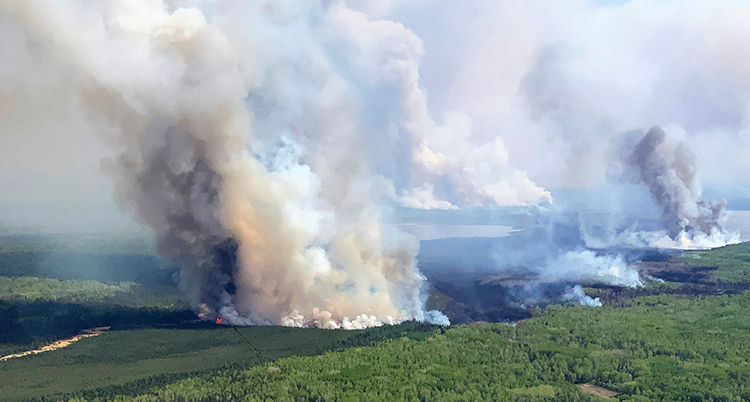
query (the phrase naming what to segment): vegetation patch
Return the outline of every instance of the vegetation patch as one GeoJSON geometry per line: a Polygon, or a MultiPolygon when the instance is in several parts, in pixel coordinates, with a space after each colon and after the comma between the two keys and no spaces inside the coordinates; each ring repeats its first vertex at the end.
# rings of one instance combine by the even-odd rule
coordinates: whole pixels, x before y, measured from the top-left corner
{"type": "Polygon", "coordinates": [[[524,387],[511,389],[511,392],[516,395],[522,395],[536,397],[546,397],[550,398],[556,396],[556,387],[549,385],[541,385],[534,387],[524,387]]]}
{"type": "Polygon", "coordinates": [[[617,392],[592,384],[578,384],[582,391],[588,393],[596,395],[605,398],[614,398],[617,394],[617,392]]]}
{"type": "MultiPolygon", "coordinates": [[[[169,269],[158,268],[155,275],[135,269],[114,280],[68,280],[64,275],[0,276],[0,357],[78,334],[82,329],[112,325],[112,330],[52,352],[0,361],[0,401],[114,401],[121,402],[190,401],[409,400],[600,401],[609,397],[624,401],[674,400],[679,401],[750,401],[750,292],[745,291],[750,283],[750,245],[736,245],[716,250],[695,252],[657,264],[653,260],[646,268],[671,274],[674,280],[663,283],[652,281],[637,290],[590,285],[585,292],[606,302],[601,308],[588,308],[567,304],[533,308],[517,316],[531,318],[512,324],[478,323],[442,328],[412,322],[355,332],[273,327],[231,328],[198,321],[175,287],[158,282],[169,276],[169,269]]],[[[3,258],[29,257],[39,272],[44,272],[49,255],[70,256],[76,245],[21,248],[0,242],[0,271],[25,272],[3,264],[3,258]]],[[[472,310],[437,293],[430,303],[464,313],[472,321],[491,318],[489,313],[472,317],[472,310]]],[[[111,248],[129,263],[157,257],[113,244],[111,248]]],[[[100,277],[116,278],[106,268],[100,277]]]]}
{"type": "MultiPolygon", "coordinates": [[[[436,327],[413,322],[359,331],[305,329],[278,327],[238,327],[241,337],[233,328],[206,323],[183,324],[181,328],[149,328],[106,332],[95,338],[85,339],[53,352],[13,359],[0,363],[0,400],[18,401],[22,400],[53,401],[81,398],[88,400],[111,399],[118,395],[136,395],[152,388],[192,377],[203,379],[225,376],[232,377],[241,370],[284,357],[314,355],[333,350],[341,351],[353,347],[367,346],[383,340],[403,337],[412,332],[428,332],[436,327]]],[[[282,369],[284,373],[306,378],[304,367],[291,372],[282,366],[269,366],[264,369],[271,374],[282,369]]],[[[367,366],[350,368],[351,382],[367,374],[367,366]]],[[[184,383],[180,386],[187,390],[188,386],[184,383]]]]}
{"type": "Polygon", "coordinates": [[[717,267],[718,269],[712,273],[713,279],[729,283],[750,283],[750,243],[743,243],[739,244],[731,245],[710,250],[689,252],[684,260],[691,266],[700,266],[717,267]]]}
{"type": "Polygon", "coordinates": [[[76,303],[105,301],[114,297],[120,293],[129,294],[136,290],[137,284],[130,282],[125,282],[114,284],[107,284],[89,280],[63,280],[33,277],[20,277],[12,278],[0,276],[0,300],[24,300],[33,301],[37,300],[62,301],[76,303]]]}
{"type": "Polygon", "coordinates": [[[120,402],[245,400],[249,401],[346,400],[350,398],[393,401],[424,400],[596,401],[607,395],[585,392],[578,384],[588,384],[617,393],[616,398],[625,401],[670,400],[679,401],[710,400],[741,401],[750,399],[750,323],[746,318],[750,313],[750,293],[689,299],[667,295],[644,297],[632,300],[625,308],[549,306],[537,317],[518,324],[479,324],[432,330],[432,336],[417,341],[405,335],[370,347],[360,347],[313,357],[291,357],[277,360],[271,364],[229,374],[179,382],[136,397],[116,399],[120,402]],[[679,317],[691,316],[688,322],[679,317]]]}

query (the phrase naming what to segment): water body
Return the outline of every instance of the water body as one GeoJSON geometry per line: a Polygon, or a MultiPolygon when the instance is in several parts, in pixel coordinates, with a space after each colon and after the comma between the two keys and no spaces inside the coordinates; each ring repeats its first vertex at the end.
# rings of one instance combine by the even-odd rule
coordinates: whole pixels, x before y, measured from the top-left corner
{"type": "MultiPolygon", "coordinates": [[[[421,241],[435,240],[457,238],[499,238],[506,237],[517,232],[523,231],[525,229],[506,225],[488,225],[466,224],[437,224],[405,223],[398,225],[403,231],[412,235],[421,241]]],[[[723,228],[729,232],[739,232],[743,242],[750,241],[750,211],[733,211],[727,211],[727,218],[723,228]]]]}
{"type": "Polygon", "coordinates": [[[520,230],[510,226],[500,225],[471,225],[449,224],[400,224],[399,227],[405,232],[414,236],[420,241],[436,240],[454,238],[496,238],[505,237],[520,230]]]}

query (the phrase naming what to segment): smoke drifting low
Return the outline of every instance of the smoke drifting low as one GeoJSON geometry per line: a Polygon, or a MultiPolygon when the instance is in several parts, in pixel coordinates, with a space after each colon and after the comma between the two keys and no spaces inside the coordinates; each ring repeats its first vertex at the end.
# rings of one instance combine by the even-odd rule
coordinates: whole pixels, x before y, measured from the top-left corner
{"type": "Polygon", "coordinates": [[[613,151],[618,156],[610,160],[610,174],[616,178],[608,188],[580,192],[578,201],[567,200],[537,212],[539,223],[535,233],[518,242],[498,242],[494,247],[494,266],[500,272],[521,272],[529,278],[527,286],[516,292],[515,298],[547,303],[559,294],[563,300],[574,300],[585,306],[600,306],[601,302],[586,296],[581,287],[581,283],[594,283],[625,287],[637,287],[654,278],[642,278],[635,264],[648,248],[671,249],[695,249],[716,247],[739,241],[738,235],[726,232],[723,228],[725,202],[703,197],[699,181],[697,160],[685,144],[656,125],[646,132],[632,131],[622,135],[621,142],[613,151]],[[652,204],[657,212],[652,222],[644,215],[643,204],[652,204]],[[639,199],[637,194],[644,189],[647,197],[639,199]],[[548,284],[569,284],[563,289],[548,284]],[[635,208],[627,207],[628,203],[636,204],[635,208]]]}
{"type": "Polygon", "coordinates": [[[571,300],[579,302],[581,306],[594,307],[601,307],[602,304],[599,298],[593,298],[585,294],[583,290],[579,284],[571,288],[563,295],[566,300],[571,300]]]}
{"type": "Polygon", "coordinates": [[[641,286],[643,283],[637,271],[627,265],[622,256],[598,256],[592,250],[579,250],[567,252],[549,262],[542,272],[542,277],[559,281],[569,280],[574,281],[584,280],[626,287],[632,287],[641,286]]]}
{"type": "MultiPolygon", "coordinates": [[[[524,244],[513,244],[496,248],[494,257],[497,268],[501,271],[513,270],[519,267],[534,273],[534,281],[541,283],[571,283],[570,287],[562,294],[563,300],[575,300],[586,306],[601,305],[585,295],[580,287],[579,283],[596,283],[625,287],[642,286],[649,278],[642,278],[634,264],[647,248],[674,249],[695,249],[716,247],[739,241],[737,234],[727,233],[722,226],[725,202],[703,197],[699,181],[697,160],[684,143],[657,126],[645,132],[633,131],[623,134],[619,145],[613,150],[617,157],[610,159],[610,175],[615,178],[608,188],[580,192],[580,198],[573,202],[566,200],[538,213],[539,221],[538,233],[525,239],[524,244]],[[655,207],[656,219],[650,220],[643,204],[655,207]],[[644,198],[639,198],[639,191],[645,191],[644,198]],[[624,253],[630,253],[635,257],[626,257],[624,253]]],[[[538,286],[529,286],[529,293],[532,297],[536,295],[538,286]]]]}

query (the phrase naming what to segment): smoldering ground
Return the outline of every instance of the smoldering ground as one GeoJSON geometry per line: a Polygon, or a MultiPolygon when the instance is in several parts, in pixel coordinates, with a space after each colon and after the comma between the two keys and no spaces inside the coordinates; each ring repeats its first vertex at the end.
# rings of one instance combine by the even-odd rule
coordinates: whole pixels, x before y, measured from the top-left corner
{"type": "Polygon", "coordinates": [[[668,263],[663,271],[644,270],[642,263],[665,264],[672,258],[683,256],[684,249],[703,248],[725,244],[736,235],[725,231],[721,225],[723,217],[722,202],[703,198],[696,177],[696,163],[686,148],[674,153],[679,142],[673,143],[671,148],[660,148],[668,135],[657,126],[649,131],[634,131],[623,134],[623,145],[617,148],[619,157],[611,159],[612,169],[618,173],[607,187],[578,190],[568,189],[552,190],[556,203],[547,207],[526,211],[535,221],[503,238],[444,239],[424,243],[419,259],[424,271],[437,290],[453,300],[447,310],[454,321],[487,320],[511,320],[526,317],[533,312],[532,306],[571,301],[590,307],[600,306],[602,302],[585,294],[581,285],[629,288],[639,287],[650,281],[660,281],[660,275],[667,279],[672,278],[668,263]],[[701,210],[699,205],[717,205],[716,210],[701,210]],[[465,275],[457,278],[454,267],[461,267],[465,275]],[[692,221],[709,222],[705,225],[690,225],[692,221]],[[682,178],[678,177],[675,169],[682,169],[682,178]],[[690,214],[695,212],[708,214],[703,217],[690,214]]]}

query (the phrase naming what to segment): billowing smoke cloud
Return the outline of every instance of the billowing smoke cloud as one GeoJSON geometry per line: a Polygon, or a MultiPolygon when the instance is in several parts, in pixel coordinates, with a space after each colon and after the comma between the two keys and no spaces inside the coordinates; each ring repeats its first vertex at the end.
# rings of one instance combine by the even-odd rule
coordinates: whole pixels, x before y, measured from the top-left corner
{"type": "Polygon", "coordinates": [[[661,127],[654,126],[646,134],[635,134],[636,144],[627,145],[621,150],[628,168],[623,176],[636,184],[645,185],[661,213],[661,221],[668,237],[680,247],[685,248],[722,246],[733,239],[722,230],[721,223],[724,217],[725,202],[719,201],[701,196],[702,190],[697,178],[697,162],[695,157],[683,142],[671,140],[661,127]]]}
{"type": "Polygon", "coordinates": [[[421,290],[424,279],[416,267],[417,240],[382,222],[383,202],[419,203],[422,208],[452,208],[453,203],[534,203],[550,196],[519,172],[503,166],[508,161],[500,141],[477,148],[467,140],[448,157],[432,151],[427,142],[440,131],[427,114],[425,96],[417,84],[421,41],[397,22],[375,21],[341,2],[296,4],[288,2],[202,4],[202,8],[177,8],[176,2],[111,0],[92,4],[70,0],[57,2],[2,0],[2,10],[75,73],[64,77],[77,86],[79,102],[93,125],[116,147],[119,155],[104,162],[105,169],[115,181],[117,202],[124,211],[154,230],[159,253],[181,266],[181,285],[207,317],[221,316],[236,324],[275,324],[332,328],[358,328],[415,319],[447,324],[441,313],[423,311],[421,290]],[[386,124],[372,125],[371,107],[386,103],[371,92],[396,93],[401,102],[395,111],[383,111],[386,124]],[[350,45],[350,55],[330,50],[342,40],[350,45]]]}
{"type": "MultiPolygon", "coordinates": [[[[712,178],[724,177],[727,162],[734,172],[748,170],[747,100],[750,65],[739,50],[750,41],[746,21],[750,8],[737,0],[669,2],[637,0],[603,8],[588,0],[561,3],[476,0],[457,8],[454,2],[344,0],[294,1],[115,0],[85,1],[0,0],[0,50],[11,55],[0,62],[0,113],[45,98],[24,120],[47,121],[44,110],[61,109],[76,116],[61,137],[84,115],[88,130],[99,132],[118,153],[103,164],[115,183],[119,207],[155,232],[159,253],[183,266],[181,284],[197,306],[238,323],[358,327],[435,316],[422,311],[422,277],[416,267],[417,241],[382,222],[393,204],[422,209],[456,210],[468,205],[531,206],[553,200],[544,186],[595,186],[605,184],[612,142],[627,129],[667,121],[686,132],[686,141],[704,158],[712,178]],[[46,66],[42,80],[27,65],[46,66]],[[686,52],[698,63],[684,63],[686,52]]],[[[606,238],[602,244],[642,244],[688,248],[730,242],[720,227],[722,205],[702,198],[688,148],[646,136],[629,147],[635,180],[651,190],[663,218],[657,231],[609,204],[611,223],[581,224],[583,239],[606,238]]],[[[577,280],[593,275],[627,285],[638,281],[620,261],[577,248],[594,244],[587,241],[572,248],[543,249],[533,256],[536,272],[557,272],[559,280],[577,280]]],[[[502,259],[522,258],[510,250],[502,259]]]]}
{"type": "MultiPolygon", "coordinates": [[[[381,144],[375,145],[387,153],[384,159],[388,165],[379,167],[386,171],[394,166],[403,170],[395,174],[396,191],[405,206],[424,209],[453,209],[457,205],[534,205],[543,201],[552,201],[549,192],[538,186],[528,178],[525,172],[509,167],[508,150],[499,135],[491,140],[478,143],[472,139],[472,119],[463,113],[449,112],[445,114],[443,124],[438,124],[428,111],[427,96],[419,82],[420,60],[424,53],[422,39],[399,23],[385,20],[370,21],[367,15],[339,4],[331,7],[328,14],[347,44],[355,71],[362,75],[369,90],[376,93],[386,88],[394,94],[391,99],[394,108],[380,112],[390,117],[389,125],[375,124],[371,125],[399,139],[392,143],[399,148],[385,147],[381,144]],[[408,177],[403,176],[403,171],[409,172],[408,177]]],[[[382,133],[372,133],[373,137],[382,137],[382,133]]]]}
{"type": "Polygon", "coordinates": [[[685,130],[685,142],[701,161],[701,178],[705,186],[716,184],[746,184],[750,160],[750,134],[748,114],[750,60],[743,51],[750,43],[750,30],[745,22],[750,15],[750,3],[740,0],[700,1],[623,0],[619,1],[577,0],[556,3],[540,0],[516,1],[474,0],[457,5],[447,0],[370,2],[358,0],[368,12],[379,13],[404,23],[424,40],[424,53],[420,66],[420,82],[429,98],[432,113],[440,123],[444,114],[455,113],[471,118],[474,144],[482,144],[499,135],[508,152],[511,166],[527,172],[530,179],[549,190],[562,187],[592,187],[606,184],[607,156],[619,135],[627,130],[659,124],[685,130]]]}
{"type": "Polygon", "coordinates": [[[641,286],[643,283],[637,271],[627,265],[622,256],[598,256],[592,250],[578,250],[567,252],[551,260],[546,267],[542,270],[540,275],[547,280],[556,280],[560,281],[567,280],[577,281],[586,280],[594,282],[605,283],[618,286],[631,287],[641,286]]]}

